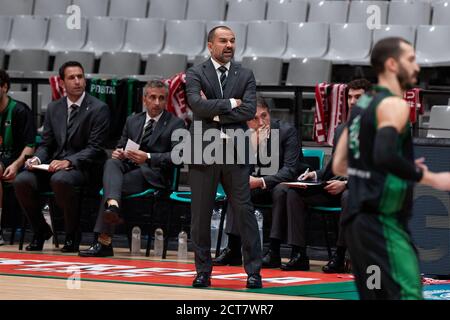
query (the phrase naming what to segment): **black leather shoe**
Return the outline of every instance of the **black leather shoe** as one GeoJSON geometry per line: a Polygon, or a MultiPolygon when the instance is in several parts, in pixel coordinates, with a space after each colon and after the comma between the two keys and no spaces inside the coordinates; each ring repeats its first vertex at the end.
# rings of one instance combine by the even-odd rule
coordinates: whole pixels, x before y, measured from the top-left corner
{"type": "Polygon", "coordinates": [[[306,271],[310,270],[309,258],[306,256],[302,255],[299,253],[293,255],[288,263],[281,266],[281,269],[285,271],[306,271]]]}
{"type": "Polygon", "coordinates": [[[250,274],[248,277],[246,287],[250,289],[257,289],[262,288],[262,279],[260,275],[261,274],[250,274]]]}
{"type": "Polygon", "coordinates": [[[52,237],[53,234],[50,228],[51,227],[47,227],[45,231],[38,232],[34,234],[32,241],[25,249],[27,251],[42,251],[43,249],[44,242],[52,237]]]}
{"type": "Polygon", "coordinates": [[[280,267],[281,263],[281,258],[279,254],[276,254],[271,250],[270,249],[262,259],[262,267],[265,268],[276,268],[280,267]]]}
{"type": "Polygon", "coordinates": [[[226,265],[233,266],[238,266],[242,265],[242,256],[240,250],[238,254],[238,252],[234,251],[227,247],[222,252],[216,259],[213,259],[213,265],[216,266],[228,266],[226,265]]]}
{"type": "Polygon", "coordinates": [[[74,234],[76,235],[70,234],[66,234],[66,236],[63,248],[62,247],[61,252],[66,253],[71,253],[78,252],[79,250],[79,246],[81,238],[81,235],[79,234],[74,234]]]}
{"type": "Polygon", "coordinates": [[[122,224],[124,221],[120,214],[120,208],[114,205],[108,205],[103,214],[103,218],[104,222],[108,223],[113,225],[122,224]]]}
{"type": "Polygon", "coordinates": [[[336,254],[334,254],[330,260],[322,269],[324,273],[344,273],[345,271],[345,259],[340,257],[336,254]]]}
{"type": "Polygon", "coordinates": [[[97,242],[89,248],[85,250],[80,250],[79,252],[79,256],[82,257],[110,257],[114,256],[113,249],[112,245],[111,244],[107,246],[97,242]]]}
{"type": "Polygon", "coordinates": [[[198,288],[211,286],[210,274],[205,272],[201,272],[197,274],[193,282],[192,286],[198,288]]]}

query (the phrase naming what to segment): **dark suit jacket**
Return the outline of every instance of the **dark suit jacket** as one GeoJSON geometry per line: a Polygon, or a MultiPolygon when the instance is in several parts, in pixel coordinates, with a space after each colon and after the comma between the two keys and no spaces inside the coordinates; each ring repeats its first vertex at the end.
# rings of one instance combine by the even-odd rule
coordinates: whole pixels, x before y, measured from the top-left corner
{"type": "MultiPolygon", "coordinates": [[[[202,130],[197,133],[202,134],[207,130],[212,128],[219,129],[243,129],[245,132],[248,128],[246,121],[253,119],[256,112],[256,84],[253,73],[250,69],[244,68],[239,64],[232,61],[228,72],[227,81],[222,98],[218,75],[210,58],[204,62],[188,69],[186,73],[186,88],[187,100],[193,112],[193,118],[194,122],[190,128],[192,145],[195,145],[194,132],[196,125],[195,121],[199,121],[202,125],[202,130]],[[230,98],[241,99],[242,103],[239,107],[231,108],[230,98]],[[208,100],[203,99],[200,94],[202,90],[208,100]],[[214,116],[219,116],[220,122],[213,121],[214,116]]],[[[201,150],[210,143],[208,142],[203,142],[201,150]]]]}
{"type": "MultiPolygon", "coordinates": [[[[320,170],[316,171],[318,180],[327,181],[333,178],[336,178],[333,180],[342,180],[345,178],[341,177],[337,177],[333,174],[332,169],[332,158],[331,158],[328,162],[325,167],[320,170]]],[[[332,156],[333,157],[337,143],[339,140],[339,138],[342,133],[344,128],[345,128],[345,124],[340,124],[336,129],[333,144],[332,152],[332,156]]]]}
{"type": "MultiPolygon", "coordinates": [[[[282,182],[295,181],[300,172],[304,171],[308,166],[303,159],[303,155],[300,140],[299,142],[297,131],[294,126],[286,122],[279,120],[271,120],[271,131],[275,129],[279,130],[279,149],[278,158],[279,168],[277,174],[264,176],[264,180],[266,184],[266,188],[270,190],[278,184],[282,182]]],[[[273,136],[271,133],[267,142],[269,156],[271,153],[271,140],[273,136]]]]}
{"type": "MultiPolygon", "coordinates": [[[[172,149],[179,141],[172,142],[171,137],[174,130],[184,128],[184,122],[169,112],[163,110],[163,112],[146,144],[141,146],[139,149],[151,154],[151,158],[145,164],[139,165],[145,179],[153,186],[161,188],[169,188],[172,175],[173,164],[171,158],[171,153],[172,149]]],[[[141,113],[129,116],[124,127],[122,135],[117,145],[117,148],[124,148],[129,138],[137,143],[140,143],[146,118],[146,111],[141,113]]]]}
{"type": "Polygon", "coordinates": [[[86,93],[85,97],[75,119],[74,127],[70,134],[67,133],[67,119],[68,115],[67,98],[65,97],[53,102],[48,105],[44,123],[43,142],[35,154],[43,163],[49,163],[53,160],[61,160],[65,159],[71,161],[73,168],[82,170],[87,169],[93,164],[102,164],[106,159],[106,153],[104,149],[105,143],[108,136],[110,113],[109,108],[105,103],[86,93]]]}

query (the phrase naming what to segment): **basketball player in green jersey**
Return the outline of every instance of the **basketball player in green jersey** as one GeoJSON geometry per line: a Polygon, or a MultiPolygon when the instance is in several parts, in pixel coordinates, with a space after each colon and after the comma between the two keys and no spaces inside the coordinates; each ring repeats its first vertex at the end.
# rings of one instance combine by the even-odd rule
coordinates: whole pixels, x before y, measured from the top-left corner
{"type": "Polygon", "coordinates": [[[411,127],[409,121],[410,108],[402,98],[404,92],[416,83],[419,67],[416,62],[414,49],[410,43],[400,38],[386,38],[381,40],[374,46],[371,56],[371,63],[378,77],[378,84],[372,90],[361,97],[351,113],[349,122],[338,143],[333,163],[333,170],[336,175],[349,175],[349,212],[346,222],[346,240],[352,260],[352,266],[358,291],[361,299],[422,299],[422,292],[420,275],[416,253],[413,247],[407,226],[412,210],[412,199],[413,183],[418,182],[442,190],[450,190],[450,172],[433,173],[425,166],[423,158],[414,160],[411,127]]]}

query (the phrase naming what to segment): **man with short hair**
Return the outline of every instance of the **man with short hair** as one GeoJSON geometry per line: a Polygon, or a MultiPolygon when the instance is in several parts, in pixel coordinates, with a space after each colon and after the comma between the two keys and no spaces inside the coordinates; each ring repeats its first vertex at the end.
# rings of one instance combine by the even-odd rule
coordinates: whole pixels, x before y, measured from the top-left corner
{"type": "MultiPolygon", "coordinates": [[[[309,259],[306,248],[306,220],[309,206],[339,206],[343,205],[343,215],[345,215],[346,181],[341,177],[334,176],[331,169],[331,159],[326,166],[321,170],[309,172],[300,176],[298,180],[320,180],[327,184],[325,187],[306,187],[303,189],[289,187],[285,185],[281,185],[277,187],[274,203],[280,202],[285,205],[274,205],[272,213],[272,224],[270,236],[270,246],[268,251],[263,258],[263,267],[270,268],[276,268],[281,267],[282,270],[289,271],[306,271],[310,269],[309,259]],[[292,249],[290,261],[285,264],[281,264],[280,248],[281,242],[286,239],[292,249]]],[[[358,98],[371,87],[371,83],[364,79],[352,80],[348,85],[347,101],[349,110],[354,106],[358,98]]],[[[329,273],[334,272],[344,272],[345,247],[342,235],[340,232],[337,252],[329,264],[324,271],[329,273]]],[[[343,129],[343,124],[336,129],[335,140],[336,142],[343,129]]]]}
{"type": "Polygon", "coordinates": [[[166,110],[166,106],[168,94],[168,86],[160,80],[151,80],[145,86],[143,92],[143,101],[146,111],[128,117],[122,135],[110,159],[106,162],[103,177],[103,185],[104,193],[94,231],[99,234],[97,241],[88,249],[79,251],[79,255],[85,257],[100,257],[113,256],[112,238],[115,226],[123,221],[121,210],[121,200],[122,196],[139,193],[151,188],[162,190],[169,189],[173,174],[173,165],[171,159],[171,152],[176,143],[171,140],[172,134],[175,130],[184,128],[184,122],[166,110]],[[129,139],[139,144],[139,150],[124,150],[129,139]]]}
{"type": "MultiPolygon", "coordinates": [[[[256,83],[252,71],[239,65],[232,60],[235,50],[235,34],[228,26],[216,26],[208,34],[208,48],[212,57],[200,64],[189,69],[186,74],[186,93],[188,102],[193,112],[193,123],[190,128],[192,146],[194,159],[202,156],[207,147],[207,143],[202,141],[200,146],[196,144],[197,136],[212,132],[218,137],[215,142],[224,150],[231,139],[226,133],[227,130],[241,130],[245,132],[248,128],[246,121],[253,119],[256,111],[256,83]],[[201,155],[195,154],[196,149],[201,155]]],[[[247,288],[262,288],[262,280],[260,275],[261,261],[261,247],[257,223],[250,197],[250,190],[248,178],[248,169],[246,164],[232,163],[218,163],[208,164],[202,159],[201,163],[194,163],[189,166],[189,181],[192,193],[191,214],[191,234],[195,255],[195,261],[197,274],[193,282],[193,287],[210,287],[212,268],[210,227],[217,186],[221,182],[227,195],[228,203],[234,210],[243,245],[244,267],[247,274],[247,288]]],[[[237,154],[231,158],[238,159],[241,155],[237,154]]]]}
{"type": "Polygon", "coordinates": [[[346,238],[352,262],[352,269],[355,276],[356,285],[361,299],[422,299],[422,288],[417,256],[412,244],[407,225],[411,215],[413,188],[414,181],[445,191],[450,190],[450,172],[433,173],[425,166],[423,158],[414,160],[413,151],[413,144],[409,119],[410,109],[407,103],[402,99],[404,92],[415,84],[420,69],[417,63],[414,48],[408,41],[398,37],[384,38],[376,43],[371,54],[371,63],[378,77],[378,84],[368,93],[362,96],[352,111],[348,122],[339,140],[334,157],[332,168],[335,174],[349,176],[349,193],[348,214],[344,222],[346,238]],[[373,276],[373,266],[379,270],[379,287],[373,287],[369,285],[373,276]]]}
{"type": "Polygon", "coordinates": [[[30,223],[34,233],[32,242],[26,247],[26,251],[38,251],[42,250],[44,242],[52,236],[52,231],[46,222],[41,212],[39,193],[51,189],[54,193],[56,205],[61,208],[64,214],[66,239],[61,252],[78,252],[78,248],[81,238],[79,227],[80,188],[92,183],[93,178],[103,166],[106,156],[104,145],[108,135],[110,114],[109,107],[104,103],[85,92],[86,82],[82,65],[76,61],[68,61],[61,66],[59,70],[61,85],[65,88],[67,96],[49,104],[47,110],[44,123],[43,140],[33,157],[25,162],[26,171],[19,174],[14,182],[15,191],[19,202],[30,223]],[[34,166],[41,164],[48,164],[48,171],[36,170],[34,166]]]}
{"type": "MultiPolygon", "coordinates": [[[[257,110],[254,119],[247,121],[249,128],[253,130],[252,139],[253,150],[259,160],[262,149],[268,158],[277,157],[277,162],[274,158],[270,163],[264,165],[259,161],[252,168],[249,179],[252,201],[255,204],[262,204],[269,205],[273,203],[275,206],[281,203],[276,200],[277,189],[280,183],[294,181],[297,177],[299,173],[304,171],[308,166],[303,160],[303,154],[297,131],[294,126],[286,122],[271,118],[270,109],[266,101],[263,97],[257,95],[257,110]],[[273,165],[276,162],[278,165],[273,174],[263,174],[264,167],[273,165]],[[279,147],[275,150],[271,150],[273,136],[271,131],[276,129],[278,133],[275,137],[278,141],[274,141],[279,147]]],[[[220,256],[214,259],[214,265],[242,265],[241,248],[241,243],[235,219],[233,210],[228,207],[227,214],[227,222],[225,231],[228,235],[228,245],[222,252],[220,256]]]]}
{"type": "Polygon", "coordinates": [[[33,154],[35,145],[36,127],[31,109],[25,104],[12,98],[7,95],[10,87],[10,78],[6,71],[0,69],[0,179],[0,245],[4,244],[3,236],[1,226],[1,220],[3,204],[3,191],[4,183],[12,183],[22,168],[25,162],[25,158],[33,154]]]}

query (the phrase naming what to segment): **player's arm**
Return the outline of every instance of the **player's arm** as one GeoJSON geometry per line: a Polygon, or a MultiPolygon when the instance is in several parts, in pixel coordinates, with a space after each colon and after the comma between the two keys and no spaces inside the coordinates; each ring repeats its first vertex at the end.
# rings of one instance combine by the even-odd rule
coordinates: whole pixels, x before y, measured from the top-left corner
{"type": "Polygon", "coordinates": [[[347,156],[348,148],[348,129],[349,128],[345,127],[340,137],[331,161],[332,161],[332,169],[334,174],[340,176],[347,176],[347,164],[348,154],[347,156]]]}
{"type": "Polygon", "coordinates": [[[374,150],[374,164],[388,172],[401,178],[407,180],[419,182],[423,176],[423,170],[403,157],[399,152],[398,147],[400,134],[405,130],[409,117],[410,111],[406,102],[400,98],[396,97],[390,97],[383,100],[378,107],[377,112],[377,132],[375,137],[374,150]]]}

